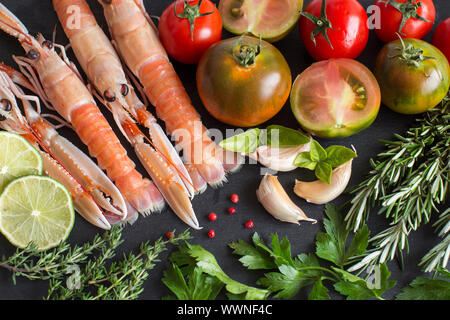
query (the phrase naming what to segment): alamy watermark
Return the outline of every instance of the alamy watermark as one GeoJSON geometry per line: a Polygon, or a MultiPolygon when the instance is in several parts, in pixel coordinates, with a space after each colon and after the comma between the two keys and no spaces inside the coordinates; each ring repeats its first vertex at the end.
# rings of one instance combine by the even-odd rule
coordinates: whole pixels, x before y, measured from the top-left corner
{"type": "MultiPolygon", "coordinates": [[[[71,5],[66,8],[66,13],[68,16],[66,22],[66,28],[70,30],[75,30],[81,28],[81,8],[77,5],[71,5]]],[[[366,10],[368,17],[367,26],[370,30],[379,29],[381,28],[381,16],[380,9],[378,5],[369,5],[366,10]]]]}

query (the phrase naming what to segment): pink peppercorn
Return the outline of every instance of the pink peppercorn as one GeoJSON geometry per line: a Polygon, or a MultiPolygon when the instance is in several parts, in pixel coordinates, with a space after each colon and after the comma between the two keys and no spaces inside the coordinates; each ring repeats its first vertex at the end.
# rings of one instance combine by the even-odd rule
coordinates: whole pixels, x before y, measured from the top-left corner
{"type": "Polygon", "coordinates": [[[236,210],[234,207],[230,207],[229,209],[228,207],[228,214],[232,215],[233,214],[237,211],[236,210]]]}
{"type": "Polygon", "coordinates": [[[254,224],[252,220],[249,220],[244,224],[245,228],[250,229],[254,227],[254,224]]]}
{"type": "Polygon", "coordinates": [[[173,237],[173,236],[172,232],[167,232],[166,235],[167,239],[172,239],[173,237]]]}
{"type": "Polygon", "coordinates": [[[232,199],[230,200],[234,203],[238,203],[239,200],[239,196],[236,194],[232,194],[230,199],[232,199]]]}
{"type": "Polygon", "coordinates": [[[209,230],[208,235],[209,238],[214,238],[215,236],[215,231],[213,230],[209,230]]]}
{"type": "Polygon", "coordinates": [[[215,221],[217,219],[217,215],[215,213],[211,213],[208,215],[208,219],[211,221],[215,221]]]}

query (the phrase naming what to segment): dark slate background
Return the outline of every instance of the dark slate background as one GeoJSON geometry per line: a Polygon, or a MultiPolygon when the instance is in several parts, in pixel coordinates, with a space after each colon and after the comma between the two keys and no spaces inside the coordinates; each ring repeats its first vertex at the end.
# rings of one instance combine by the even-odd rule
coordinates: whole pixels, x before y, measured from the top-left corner
{"type": "MultiPolygon", "coordinates": [[[[234,279],[253,286],[263,272],[245,270],[227,244],[240,239],[248,241],[255,230],[267,241],[270,233],[277,233],[281,237],[287,236],[291,243],[293,254],[314,252],[314,242],[316,233],[322,230],[323,206],[310,205],[292,193],[295,179],[313,179],[311,173],[300,169],[292,172],[279,174],[279,179],[293,200],[311,217],[320,221],[316,224],[302,223],[300,226],[281,222],[272,218],[257,201],[255,191],[261,179],[260,167],[256,165],[245,165],[240,172],[228,176],[228,183],[217,189],[210,188],[192,201],[200,223],[205,228],[200,231],[192,231],[193,238],[192,243],[199,244],[214,253],[222,269],[234,279]],[[237,193],[240,197],[236,213],[231,216],[226,213],[227,208],[233,204],[229,200],[232,193],[237,193]],[[256,223],[253,230],[245,229],[243,225],[250,218],[256,223]],[[216,212],[219,218],[214,222],[210,222],[206,216],[212,211],[216,212]],[[214,229],[217,236],[213,239],[209,239],[207,233],[209,229],[214,229]]],[[[354,162],[350,185],[357,185],[369,170],[369,159],[383,150],[383,145],[376,139],[392,139],[395,133],[402,133],[413,123],[416,117],[397,114],[382,106],[377,119],[371,127],[360,133],[345,139],[331,140],[319,140],[324,146],[338,144],[349,146],[354,145],[358,151],[359,156],[354,162]]],[[[57,42],[64,45],[68,42],[61,28],[50,1],[34,0],[3,0],[3,4],[19,17],[33,35],[39,32],[51,39],[54,28],[57,24],[57,42]]],[[[398,281],[397,286],[385,294],[385,298],[392,299],[400,289],[422,273],[417,265],[420,260],[439,240],[429,222],[410,235],[410,253],[405,256],[405,270],[401,271],[395,261],[388,263],[394,279],[398,281]]],[[[140,243],[148,240],[153,241],[171,230],[185,231],[186,227],[168,208],[147,218],[141,218],[132,226],[127,226],[123,233],[125,241],[120,249],[126,252],[137,249],[140,243]]],[[[47,294],[48,281],[33,281],[18,279],[17,284],[13,285],[10,272],[2,269],[0,273],[0,299],[40,299],[47,294]]],[[[296,27],[287,37],[274,45],[284,54],[292,70],[293,79],[313,62],[301,43],[296,27]]],[[[227,127],[210,116],[203,107],[197,93],[195,79],[196,67],[174,63],[175,67],[202,118],[207,128],[218,128],[224,132],[227,127]]],[[[174,247],[170,247],[168,252],[160,256],[161,260],[151,274],[146,283],[141,299],[159,299],[169,293],[161,281],[163,271],[168,265],[167,257],[174,247]]],[[[68,241],[73,244],[81,244],[92,239],[99,230],[89,224],[77,215],[76,222],[68,241]]],[[[1,32],[0,37],[0,59],[6,63],[14,66],[11,55],[23,55],[23,51],[15,40],[1,32]]],[[[371,30],[368,45],[358,60],[372,69],[377,52],[383,44],[371,30]]],[[[277,116],[267,123],[260,126],[262,128],[270,124],[279,124],[294,128],[298,126],[288,103],[277,116]]],[[[429,40],[438,24],[450,15],[450,0],[435,0],[437,14],[435,26],[425,40],[429,40]]],[[[173,0],[144,0],[149,14],[158,16],[173,0]]],[[[373,211],[368,223],[372,236],[387,227],[386,219],[373,211]]],[[[106,26],[100,4],[94,0],[88,0],[102,28],[106,26]]],[[[9,255],[15,250],[4,237],[0,236],[0,255],[9,255]]],[[[68,129],[61,129],[61,133],[86,151],[76,136],[68,129]]],[[[121,138],[141,173],[146,173],[125,141],[121,138]]],[[[299,299],[306,299],[308,290],[303,290],[294,298],[299,299]]],[[[359,0],[364,7],[373,4],[373,0],[359,0]]],[[[340,204],[347,200],[348,196],[342,195],[335,203],[340,204]]],[[[337,294],[332,294],[335,299],[343,299],[337,294]]],[[[223,38],[231,37],[224,31],[223,38]]],[[[106,115],[112,124],[111,116],[106,115]]],[[[73,60],[73,55],[69,51],[69,55],[73,60]]]]}

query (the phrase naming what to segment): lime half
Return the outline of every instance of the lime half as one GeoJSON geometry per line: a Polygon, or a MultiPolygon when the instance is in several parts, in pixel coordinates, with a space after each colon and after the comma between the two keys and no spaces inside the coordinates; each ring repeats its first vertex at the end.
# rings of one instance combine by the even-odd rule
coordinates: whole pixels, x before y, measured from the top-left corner
{"type": "Polygon", "coordinates": [[[62,184],[48,177],[30,175],[15,180],[6,186],[0,198],[0,230],[12,244],[20,248],[25,248],[31,241],[40,250],[44,250],[56,246],[67,238],[73,226],[75,217],[71,195],[62,184]]]}
{"type": "Polygon", "coordinates": [[[43,171],[43,162],[40,153],[26,140],[22,137],[16,134],[4,131],[0,131],[0,195],[6,185],[7,185],[16,178],[31,174],[41,175],[43,171]]]}

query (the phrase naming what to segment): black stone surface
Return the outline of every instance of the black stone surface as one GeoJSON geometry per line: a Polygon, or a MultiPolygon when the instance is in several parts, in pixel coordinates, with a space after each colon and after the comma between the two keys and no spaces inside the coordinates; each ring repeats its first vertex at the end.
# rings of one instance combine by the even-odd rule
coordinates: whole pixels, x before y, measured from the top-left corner
{"type": "MultiPolygon", "coordinates": [[[[292,172],[279,174],[279,179],[293,200],[311,217],[320,221],[316,224],[303,223],[299,226],[274,220],[257,201],[255,192],[261,178],[259,165],[245,165],[240,172],[228,176],[228,182],[220,188],[214,189],[209,187],[206,192],[192,201],[200,223],[205,228],[200,231],[192,231],[193,238],[192,243],[200,244],[215,254],[223,270],[234,279],[253,286],[263,272],[246,270],[240,263],[237,256],[233,256],[227,244],[240,239],[249,240],[255,230],[267,240],[270,233],[277,233],[281,237],[287,236],[291,242],[293,254],[314,252],[315,233],[322,230],[323,206],[310,205],[293,194],[292,189],[296,178],[312,179],[310,173],[299,169],[292,172]],[[226,213],[227,208],[232,205],[229,199],[234,192],[240,196],[236,214],[232,215],[226,213]],[[251,230],[244,229],[244,222],[251,218],[256,226],[251,230]],[[208,221],[207,216],[212,211],[217,212],[218,218],[215,222],[208,221]],[[214,228],[216,235],[215,239],[208,239],[207,231],[214,228]]],[[[384,149],[377,139],[392,139],[395,133],[403,133],[414,121],[416,117],[397,114],[382,106],[378,117],[371,127],[360,133],[345,139],[333,140],[318,140],[325,146],[332,144],[354,145],[360,155],[354,162],[354,168],[350,186],[360,182],[369,169],[369,159],[384,149]]],[[[39,32],[51,39],[54,27],[57,26],[57,42],[64,45],[68,42],[61,28],[50,1],[36,0],[3,0],[3,4],[19,17],[33,35],[39,32]]],[[[427,251],[440,241],[434,233],[430,223],[421,227],[410,235],[410,253],[405,256],[405,270],[401,271],[395,261],[388,263],[394,279],[398,281],[397,286],[385,294],[385,298],[392,298],[415,277],[422,274],[417,264],[427,251]]],[[[153,241],[171,230],[185,230],[186,226],[168,208],[164,211],[139,220],[132,226],[128,226],[123,233],[125,240],[120,249],[126,252],[137,249],[141,242],[149,240],[153,241]]],[[[31,281],[18,278],[16,286],[12,284],[11,273],[0,268],[0,299],[40,299],[47,294],[48,281],[31,281]]],[[[291,68],[293,79],[311,64],[314,60],[306,53],[296,27],[287,37],[274,45],[284,54],[291,68]]],[[[198,95],[195,82],[196,66],[173,63],[207,128],[217,128],[224,132],[227,127],[210,116],[203,107],[198,95]]],[[[167,257],[174,248],[170,247],[168,252],[164,253],[146,283],[141,299],[159,299],[169,293],[161,281],[163,271],[168,265],[167,257]]],[[[91,240],[96,233],[101,231],[92,226],[77,215],[75,225],[69,239],[71,244],[79,244],[91,240]]],[[[0,60],[15,67],[11,55],[23,55],[23,51],[16,40],[0,32],[0,60]]],[[[369,42],[363,53],[357,60],[372,68],[377,53],[383,44],[371,30],[369,42]]],[[[269,122],[260,126],[262,128],[269,124],[279,124],[294,128],[298,126],[288,104],[269,122]]],[[[450,15],[450,0],[435,0],[437,18],[433,30],[424,40],[429,40],[438,24],[450,15]]],[[[149,14],[159,16],[172,0],[144,0],[149,14]]],[[[372,235],[387,227],[387,220],[373,211],[368,223],[372,235]]],[[[101,7],[97,1],[89,0],[90,5],[102,27],[106,26],[101,7]]],[[[15,250],[2,235],[0,236],[0,255],[9,255],[15,250]]],[[[87,151],[78,138],[67,128],[59,131],[83,150],[87,151]]],[[[145,171],[125,141],[116,129],[120,138],[140,172],[145,175],[145,171]]],[[[303,289],[294,299],[306,299],[308,291],[303,289]]],[[[371,0],[359,0],[365,8],[374,2],[371,0]]],[[[346,195],[333,202],[339,204],[347,200],[346,195]]],[[[111,125],[115,127],[110,116],[104,112],[111,125]]],[[[337,293],[332,298],[342,299],[337,293]]],[[[224,31],[223,38],[231,36],[224,31]]],[[[69,58],[74,58],[69,49],[69,58]]]]}

